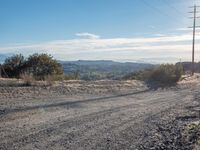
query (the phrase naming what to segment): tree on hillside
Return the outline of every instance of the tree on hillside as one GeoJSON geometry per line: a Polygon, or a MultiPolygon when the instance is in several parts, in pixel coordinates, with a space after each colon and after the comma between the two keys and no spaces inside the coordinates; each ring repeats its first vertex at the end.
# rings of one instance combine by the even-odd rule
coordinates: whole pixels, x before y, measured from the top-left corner
{"type": "Polygon", "coordinates": [[[62,65],[55,60],[54,60],[52,56],[47,54],[34,54],[28,57],[26,64],[26,71],[30,74],[32,74],[35,78],[44,80],[46,76],[59,75],[63,75],[63,70],[62,65]]]}

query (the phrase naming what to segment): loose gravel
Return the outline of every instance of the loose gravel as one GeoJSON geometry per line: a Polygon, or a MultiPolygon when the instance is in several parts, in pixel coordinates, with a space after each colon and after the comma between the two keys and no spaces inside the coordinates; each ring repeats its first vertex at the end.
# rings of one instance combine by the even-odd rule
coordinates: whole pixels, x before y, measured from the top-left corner
{"type": "Polygon", "coordinates": [[[105,81],[91,82],[73,81],[75,82],[60,83],[47,87],[0,87],[0,149],[5,150],[31,149],[52,150],[58,149],[83,150],[92,150],[97,149],[108,150],[114,149],[118,150],[125,149],[136,149],[140,150],[153,149],[157,150],[164,149],[190,150],[194,147],[195,141],[192,142],[188,140],[187,135],[184,135],[185,127],[192,121],[199,120],[198,113],[194,108],[199,107],[199,93],[200,85],[196,84],[193,86],[180,86],[169,88],[152,90],[147,88],[144,83],[136,81],[105,81]]]}

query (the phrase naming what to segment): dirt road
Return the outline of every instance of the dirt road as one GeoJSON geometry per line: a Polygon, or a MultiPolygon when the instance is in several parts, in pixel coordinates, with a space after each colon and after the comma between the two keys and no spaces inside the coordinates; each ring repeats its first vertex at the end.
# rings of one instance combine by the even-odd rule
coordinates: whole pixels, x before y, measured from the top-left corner
{"type": "MultiPolygon", "coordinates": [[[[0,149],[4,150],[21,149],[27,150],[30,149],[48,149],[52,150],[59,149],[85,150],[94,149],[102,149],[106,150],[111,149],[162,149],[190,149],[192,145],[183,144],[183,140],[181,134],[181,127],[191,119],[198,119],[196,116],[197,112],[190,109],[199,106],[199,84],[194,87],[179,87],[174,88],[153,90],[145,88],[138,89],[134,88],[126,91],[94,94],[90,93],[74,94],[70,95],[66,94],[55,94],[55,92],[46,92],[46,95],[42,97],[36,91],[34,97],[29,97],[30,92],[15,93],[15,98],[9,97],[0,98],[0,149]]],[[[11,93],[18,86],[9,89],[11,93]]],[[[7,89],[4,87],[1,91],[7,89]]],[[[45,91],[51,91],[49,89],[45,91]]]]}

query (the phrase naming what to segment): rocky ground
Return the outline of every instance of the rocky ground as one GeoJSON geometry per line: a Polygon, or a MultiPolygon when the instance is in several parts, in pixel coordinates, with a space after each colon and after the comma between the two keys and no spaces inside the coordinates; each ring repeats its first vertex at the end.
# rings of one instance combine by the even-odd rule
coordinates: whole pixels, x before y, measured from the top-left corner
{"type": "Polygon", "coordinates": [[[187,150],[198,149],[199,137],[199,120],[200,98],[199,94],[200,88],[199,80],[186,78],[175,87],[149,89],[144,83],[137,81],[101,81],[91,82],[77,81],[57,82],[50,86],[45,85],[25,87],[19,80],[13,80],[9,83],[2,80],[0,90],[0,149],[4,150],[25,149],[70,149],[74,150],[81,149],[136,149],[140,150],[153,149],[179,149],[187,150]],[[197,82],[189,82],[192,80],[197,82]]]}

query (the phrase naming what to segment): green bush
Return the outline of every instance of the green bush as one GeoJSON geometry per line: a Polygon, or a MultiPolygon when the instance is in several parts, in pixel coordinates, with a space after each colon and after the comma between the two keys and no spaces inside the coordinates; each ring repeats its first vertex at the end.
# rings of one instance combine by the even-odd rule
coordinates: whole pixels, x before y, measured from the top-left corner
{"type": "Polygon", "coordinates": [[[19,78],[24,77],[24,75],[33,77],[34,79],[39,80],[46,80],[44,79],[52,75],[52,78],[59,78],[59,80],[61,76],[64,76],[64,73],[62,65],[56,61],[53,57],[47,54],[36,54],[30,55],[26,60],[23,55],[19,54],[21,55],[15,55],[6,59],[4,63],[1,68],[3,68],[3,70],[1,70],[2,74],[3,77],[14,78],[19,78]]]}
{"type": "Polygon", "coordinates": [[[23,57],[20,53],[19,55],[15,55],[11,57],[9,57],[7,58],[2,66],[4,70],[0,71],[2,72],[2,76],[4,77],[15,78],[19,78],[22,73],[23,75],[23,72],[25,68],[25,60],[24,55],[23,57]]]}
{"type": "Polygon", "coordinates": [[[167,64],[165,65],[161,65],[157,68],[153,70],[150,74],[148,78],[149,81],[153,81],[165,84],[170,84],[175,83],[179,81],[183,73],[183,69],[182,66],[178,65],[167,64]]]}
{"type": "Polygon", "coordinates": [[[26,62],[26,70],[28,73],[33,75],[36,79],[40,80],[44,80],[46,78],[44,77],[58,75],[63,75],[63,69],[61,64],[60,64],[55,60],[54,60],[52,56],[45,54],[34,54],[30,56],[29,57],[26,62]]]}
{"type": "Polygon", "coordinates": [[[183,67],[180,65],[167,64],[163,64],[161,65],[160,65],[151,69],[149,69],[135,73],[132,74],[125,77],[125,79],[131,79],[140,80],[148,82],[154,82],[162,84],[173,84],[179,81],[183,73],[183,67]]]}

